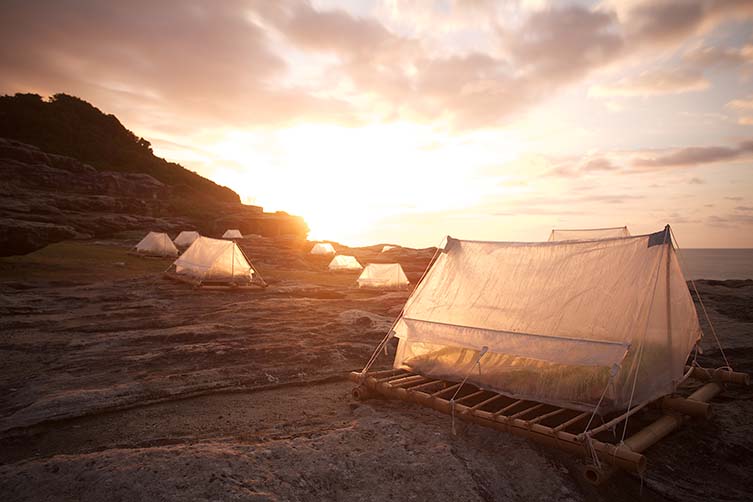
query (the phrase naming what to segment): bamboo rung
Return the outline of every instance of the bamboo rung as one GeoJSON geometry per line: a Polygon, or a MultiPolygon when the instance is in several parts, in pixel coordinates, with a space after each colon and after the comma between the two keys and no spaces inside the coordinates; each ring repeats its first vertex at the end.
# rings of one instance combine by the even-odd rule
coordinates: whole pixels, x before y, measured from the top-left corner
{"type": "Polygon", "coordinates": [[[567,411],[565,408],[558,408],[548,413],[538,416],[531,420],[530,421],[531,424],[535,424],[552,417],[567,411]]]}
{"type": "Polygon", "coordinates": [[[470,411],[474,411],[483,407],[491,403],[504,397],[500,394],[496,394],[491,397],[477,404],[470,408],[470,411]]]}
{"type": "Polygon", "coordinates": [[[409,387],[413,384],[422,383],[427,381],[428,379],[422,376],[418,375],[410,376],[400,379],[391,381],[390,384],[393,387],[403,387],[401,388],[409,387]]]}
{"type": "Polygon", "coordinates": [[[553,429],[555,433],[563,431],[569,427],[591,415],[587,412],[583,412],[578,415],[555,427],[553,429]]]}
{"type": "Polygon", "coordinates": [[[511,419],[515,419],[523,416],[531,412],[541,408],[545,406],[544,404],[538,404],[516,413],[507,418],[511,419]]]}
{"type": "Polygon", "coordinates": [[[444,382],[441,380],[431,380],[427,382],[416,386],[411,388],[412,391],[417,391],[425,389],[437,384],[444,382]]]}
{"type": "Polygon", "coordinates": [[[493,417],[497,417],[503,414],[507,411],[525,402],[524,400],[518,400],[514,402],[493,413],[493,417]]]}
{"type": "Polygon", "coordinates": [[[446,393],[448,393],[455,390],[463,384],[458,383],[446,388],[431,394],[431,397],[438,398],[442,395],[446,393]]]}
{"type": "Polygon", "coordinates": [[[479,391],[466,395],[455,401],[455,403],[461,403],[468,400],[483,394],[487,392],[486,391],[480,390],[479,391]]]}
{"type": "Polygon", "coordinates": [[[389,382],[393,380],[396,380],[401,379],[408,376],[418,376],[411,373],[407,373],[405,374],[399,374],[388,376],[381,378],[377,379],[379,383],[385,382],[389,382]]]}

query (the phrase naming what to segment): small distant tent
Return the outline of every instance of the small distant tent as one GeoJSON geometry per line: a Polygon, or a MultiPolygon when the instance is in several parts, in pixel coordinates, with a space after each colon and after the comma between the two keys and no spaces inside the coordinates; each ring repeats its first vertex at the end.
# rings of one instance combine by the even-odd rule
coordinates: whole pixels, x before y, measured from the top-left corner
{"type": "Polygon", "coordinates": [[[136,254],[145,256],[166,257],[178,255],[178,250],[173,243],[171,239],[166,233],[156,232],[151,231],[147,234],[134,248],[136,254]]]}
{"type": "Polygon", "coordinates": [[[311,248],[310,254],[315,255],[334,255],[336,252],[332,244],[328,243],[317,243],[311,248]]]}
{"type": "Polygon", "coordinates": [[[653,234],[618,239],[530,243],[483,242],[458,240],[448,237],[436,260],[408,300],[391,333],[399,339],[394,365],[428,377],[459,381],[467,378],[469,383],[519,399],[604,414],[671,394],[682,380],[688,356],[701,335],[696,311],[667,228],[653,234]]]}
{"type": "Polygon", "coordinates": [[[233,287],[253,286],[266,287],[266,284],[238,245],[232,241],[200,237],[174,262],[174,270],[167,273],[167,277],[180,280],[200,286],[233,287]]]}
{"type": "Polygon", "coordinates": [[[399,263],[379,264],[373,263],[367,265],[357,280],[359,288],[379,288],[386,289],[407,287],[410,283],[401,266],[399,263]]]}
{"type": "Polygon", "coordinates": [[[192,244],[201,235],[196,231],[181,231],[177,237],[173,241],[176,246],[180,248],[186,248],[192,244]]]}
{"type": "Polygon", "coordinates": [[[550,234],[548,241],[573,241],[603,239],[628,237],[631,235],[626,225],[622,227],[599,228],[591,229],[553,229],[550,234]]]}
{"type": "Polygon", "coordinates": [[[346,255],[336,255],[331,261],[328,266],[329,271],[360,271],[363,267],[354,256],[346,255]]]}
{"type": "Polygon", "coordinates": [[[223,239],[241,239],[244,237],[238,229],[229,229],[225,231],[225,232],[222,236],[223,239]]]}
{"type": "Polygon", "coordinates": [[[390,245],[386,245],[382,247],[381,253],[382,253],[398,248],[395,246],[390,245]]]}

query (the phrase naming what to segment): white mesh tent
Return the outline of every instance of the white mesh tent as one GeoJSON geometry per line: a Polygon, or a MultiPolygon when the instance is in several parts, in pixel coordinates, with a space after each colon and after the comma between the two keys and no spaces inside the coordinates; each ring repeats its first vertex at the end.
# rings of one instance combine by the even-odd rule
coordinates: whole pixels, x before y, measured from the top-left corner
{"type": "Polygon", "coordinates": [[[409,285],[409,282],[400,264],[396,263],[382,264],[373,263],[367,265],[357,280],[358,286],[362,288],[401,288],[409,285]]]}
{"type": "Polygon", "coordinates": [[[334,255],[336,252],[332,244],[328,243],[317,243],[311,248],[310,254],[315,255],[334,255]]]}
{"type": "Polygon", "coordinates": [[[210,284],[257,285],[262,286],[266,285],[261,277],[236,242],[205,237],[199,237],[174,263],[174,275],[199,285],[210,284]]]}
{"type": "Polygon", "coordinates": [[[181,231],[177,237],[173,241],[176,246],[181,248],[185,248],[191,245],[200,235],[197,231],[181,231]]]}
{"type": "Polygon", "coordinates": [[[150,256],[175,256],[178,254],[178,250],[175,246],[170,238],[166,233],[156,232],[151,231],[134,247],[137,254],[140,254],[150,256]]]}
{"type": "Polygon", "coordinates": [[[619,239],[535,243],[516,243],[463,241],[450,238],[407,302],[392,331],[399,341],[393,366],[431,377],[459,381],[465,379],[481,388],[523,399],[587,411],[594,410],[601,399],[599,414],[619,410],[672,393],[683,376],[686,359],[701,334],[696,312],[669,236],[669,227],[659,233],[619,239]]]}
{"type": "Polygon", "coordinates": [[[327,268],[331,271],[360,271],[363,267],[354,256],[346,255],[335,255],[329,264],[327,268]]]}
{"type": "Polygon", "coordinates": [[[222,236],[223,239],[241,239],[244,237],[238,229],[229,229],[225,231],[225,232],[222,236]]]}
{"type": "Polygon", "coordinates": [[[631,235],[626,225],[622,227],[599,228],[591,229],[553,229],[550,234],[548,241],[590,240],[599,239],[628,237],[631,235]]]}

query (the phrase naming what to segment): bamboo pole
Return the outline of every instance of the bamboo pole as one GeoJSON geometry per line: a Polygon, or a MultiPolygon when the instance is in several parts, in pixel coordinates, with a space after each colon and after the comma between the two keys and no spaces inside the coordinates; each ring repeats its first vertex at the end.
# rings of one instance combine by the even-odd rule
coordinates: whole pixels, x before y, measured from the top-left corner
{"type": "Polygon", "coordinates": [[[693,417],[706,419],[710,417],[712,412],[710,403],[678,397],[664,397],[661,401],[660,405],[662,409],[679,413],[693,417]]]}
{"type": "Polygon", "coordinates": [[[725,383],[731,383],[741,385],[750,385],[751,381],[750,375],[746,373],[732,371],[725,369],[719,369],[713,370],[705,368],[685,366],[686,372],[690,370],[690,376],[699,380],[706,381],[715,381],[725,383]]]}
{"type": "MultiPolygon", "coordinates": [[[[667,414],[658,419],[654,422],[628,438],[624,442],[625,446],[635,452],[642,452],[666,436],[684,423],[687,419],[686,415],[676,414],[667,414]]],[[[717,383],[708,383],[687,397],[688,399],[703,402],[708,402],[714,397],[722,391],[722,387],[717,383]]]]}

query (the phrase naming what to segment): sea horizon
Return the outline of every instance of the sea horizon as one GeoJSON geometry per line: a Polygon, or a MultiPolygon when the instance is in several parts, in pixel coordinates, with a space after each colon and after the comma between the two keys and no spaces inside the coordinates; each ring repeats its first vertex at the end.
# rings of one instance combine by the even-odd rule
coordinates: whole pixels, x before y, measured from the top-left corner
{"type": "Polygon", "coordinates": [[[749,248],[681,248],[679,252],[680,260],[686,279],[691,280],[705,279],[716,280],[753,279],[753,249],[749,248]]]}

